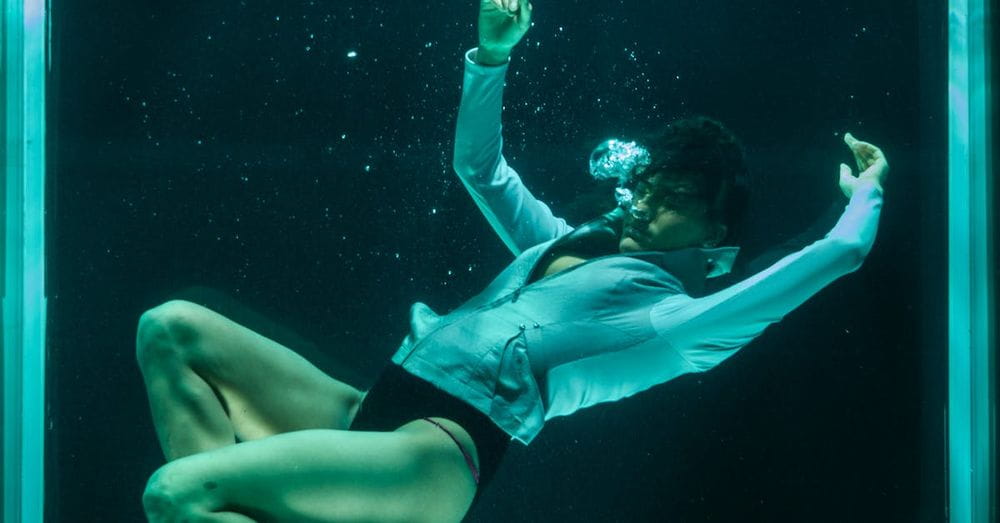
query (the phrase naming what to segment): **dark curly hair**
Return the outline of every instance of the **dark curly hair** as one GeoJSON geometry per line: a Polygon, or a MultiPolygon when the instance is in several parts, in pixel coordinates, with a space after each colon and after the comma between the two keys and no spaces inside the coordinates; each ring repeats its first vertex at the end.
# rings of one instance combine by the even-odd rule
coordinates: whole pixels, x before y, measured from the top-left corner
{"type": "Polygon", "coordinates": [[[720,122],[705,116],[693,116],[672,121],[659,132],[645,139],[642,143],[650,153],[651,163],[642,173],[635,176],[635,180],[648,180],[658,174],[662,175],[659,179],[660,185],[652,188],[654,198],[658,193],[662,196],[669,193],[667,186],[675,186],[679,183],[694,186],[694,198],[707,206],[707,219],[712,223],[727,225],[728,232],[722,244],[736,244],[741,240],[749,201],[748,170],[743,145],[737,136],[720,122]]]}
{"type": "MultiPolygon", "coordinates": [[[[659,131],[635,139],[650,152],[651,164],[639,175],[634,176],[630,188],[634,189],[638,181],[646,181],[658,174],[664,174],[659,178],[660,186],[652,189],[654,200],[657,192],[663,198],[671,198],[668,186],[683,184],[693,185],[696,193],[708,209],[707,218],[712,222],[727,225],[727,234],[720,245],[739,245],[743,239],[749,202],[748,170],[743,147],[739,138],[719,121],[705,116],[693,116],[672,121],[659,131]]],[[[617,206],[612,197],[617,179],[594,181],[592,187],[577,194],[563,206],[561,214],[571,221],[581,223],[613,209],[617,206]]]]}

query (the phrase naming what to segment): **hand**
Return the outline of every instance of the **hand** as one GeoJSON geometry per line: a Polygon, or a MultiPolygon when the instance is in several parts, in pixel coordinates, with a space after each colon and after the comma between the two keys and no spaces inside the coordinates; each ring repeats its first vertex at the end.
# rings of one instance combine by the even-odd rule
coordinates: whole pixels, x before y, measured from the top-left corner
{"type": "Polygon", "coordinates": [[[845,142],[853,153],[858,167],[862,171],[856,178],[852,173],[851,169],[845,164],[841,164],[840,179],[840,188],[850,200],[856,187],[863,181],[873,181],[881,190],[889,172],[889,166],[883,152],[877,147],[869,143],[857,140],[850,133],[846,133],[844,137],[845,142]]]}
{"type": "Polygon", "coordinates": [[[481,0],[479,18],[479,48],[477,60],[482,57],[488,62],[501,63],[506,60],[512,50],[527,32],[531,24],[532,6],[529,0],[481,0]]]}

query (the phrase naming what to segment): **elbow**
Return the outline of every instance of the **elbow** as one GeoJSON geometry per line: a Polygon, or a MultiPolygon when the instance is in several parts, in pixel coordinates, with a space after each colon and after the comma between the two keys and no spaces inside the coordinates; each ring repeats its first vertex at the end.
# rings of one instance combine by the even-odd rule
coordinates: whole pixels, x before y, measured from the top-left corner
{"type": "Polygon", "coordinates": [[[843,258],[847,267],[848,273],[858,270],[863,264],[870,250],[871,246],[859,241],[841,241],[839,246],[843,253],[843,258]]]}
{"type": "Polygon", "coordinates": [[[462,176],[462,173],[468,170],[468,163],[462,161],[459,157],[455,156],[451,161],[451,170],[454,171],[456,175],[462,176]]]}
{"type": "Polygon", "coordinates": [[[456,142],[452,155],[452,160],[451,164],[453,169],[455,173],[461,176],[463,169],[467,168],[469,161],[460,153],[461,152],[456,142]]]}
{"type": "Polygon", "coordinates": [[[470,151],[469,147],[464,147],[457,143],[452,156],[452,168],[459,177],[466,179],[472,178],[478,170],[477,165],[482,162],[476,158],[470,151]]]}
{"type": "Polygon", "coordinates": [[[501,156],[489,157],[478,154],[471,154],[467,152],[460,152],[457,148],[452,160],[452,168],[457,175],[462,179],[471,183],[475,183],[479,184],[486,183],[490,180],[491,176],[496,176],[501,160],[501,156]]]}
{"type": "Polygon", "coordinates": [[[463,178],[468,178],[473,170],[470,162],[467,158],[461,157],[456,153],[453,158],[452,163],[452,168],[455,174],[463,178]]]}

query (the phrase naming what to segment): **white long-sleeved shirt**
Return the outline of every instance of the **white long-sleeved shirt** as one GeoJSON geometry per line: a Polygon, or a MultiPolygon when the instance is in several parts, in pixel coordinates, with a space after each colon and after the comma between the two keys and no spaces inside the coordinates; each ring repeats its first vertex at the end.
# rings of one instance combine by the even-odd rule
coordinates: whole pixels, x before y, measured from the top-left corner
{"type": "Polygon", "coordinates": [[[486,414],[509,435],[528,445],[547,420],[593,405],[627,397],[686,373],[707,371],[724,361],[831,282],[858,269],[874,243],[882,202],[882,189],[869,181],[858,186],[836,225],[823,238],[746,279],[720,291],[702,296],[705,279],[729,273],[739,248],[689,248],[663,252],[617,253],[623,215],[621,208],[574,229],[531,194],[502,156],[501,117],[503,82],[508,65],[482,66],[471,59],[466,53],[464,85],[456,133],[454,168],[476,203],[516,258],[479,294],[445,316],[438,315],[420,302],[411,307],[411,329],[392,361],[486,414]],[[547,254],[562,249],[599,254],[576,267],[536,279],[547,254]]]}

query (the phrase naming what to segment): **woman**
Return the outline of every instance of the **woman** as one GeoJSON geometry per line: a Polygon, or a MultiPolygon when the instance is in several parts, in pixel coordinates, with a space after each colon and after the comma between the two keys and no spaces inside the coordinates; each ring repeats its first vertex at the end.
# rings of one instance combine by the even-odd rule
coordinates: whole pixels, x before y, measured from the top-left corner
{"type": "Polygon", "coordinates": [[[842,164],[839,185],[850,201],[834,228],[823,238],[729,288],[702,296],[706,279],[729,273],[739,248],[720,246],[731,239],[745,200],[742,151],[732,134],[717,122],[702,117],[675,122],[648,148],[620,159],[622,206],[573,230],[527,191],[501,154],[500,118],[503,81],[510,52],[530,27],[532,4],[515,0],[485,0],[480,4],[479,47],[466,54],[465,81],[456,134],[455,170],[516,259],[481,293],[444,317],[417,302],[412,308],[411,331],[371,390],[363,392],[324,374],[296,353],[209,310],[189,302],[171,301],[145,313],[139,323],[137,350],[160,443],[169,462],[152,475],[142,499],[150,521],[248,522],[253,521],[460,521],[493,474],[511,438],[528,445],[547,420],[599,403],[621,399],[686,373],[706,371],[726,359],[830,282],[859,268],[874,241],[888,166],[880,149],[846,135],[862,173],[857,178],[842,164]]]}

